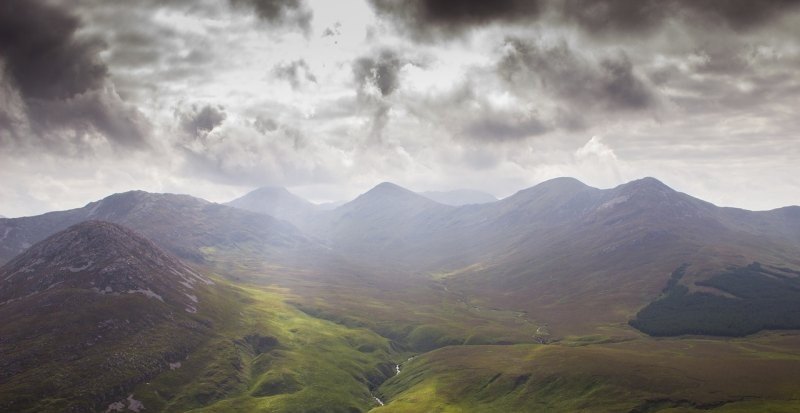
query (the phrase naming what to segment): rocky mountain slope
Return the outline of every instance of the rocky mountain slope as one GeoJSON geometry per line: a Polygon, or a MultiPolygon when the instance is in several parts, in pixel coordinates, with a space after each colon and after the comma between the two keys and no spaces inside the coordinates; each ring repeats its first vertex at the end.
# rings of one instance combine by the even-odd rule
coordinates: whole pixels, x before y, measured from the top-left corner
{"type": "Polygon", "coordinates": [[[57,233],[34,245],[0,269],[0,320],[0,355],[0,410],[21,412],[45,410],[70,412],[101,411],[117,404],[123,407],[136,405],[136,400],[126,398],[133,387],[165,371],[176,368],[199,345],[213,335],[211,325],[202,315],[206,312],[207,298],[213,282],[131,230],[109,222],[87,221],[57,233]]]}

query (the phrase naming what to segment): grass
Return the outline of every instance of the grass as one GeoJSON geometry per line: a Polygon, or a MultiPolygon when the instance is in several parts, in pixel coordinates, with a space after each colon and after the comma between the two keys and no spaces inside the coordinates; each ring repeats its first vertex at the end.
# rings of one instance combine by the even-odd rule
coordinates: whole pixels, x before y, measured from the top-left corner
{"type": "Polygon", "coordinates": [[[218,256],[225,279],[200,294],[199,314],[176,313],[176,317],[160,317],[159,303],[133,294],[123,306],[105,296],[84,313],[64,311],[55,318],[50,314],[12,313],[4,306],[1,347],[14,340],[27,342],[30,348],[51,348],[58,336],[26,328],[27,324],[54,331],[64,322],[85,333],[63,343],[65,349],[91,338],[90,334],[107,318],[123,320],[133,309],[142,313],[142,322],[80,354],[79,359],[32,359],[26,348],[3,346],[3,353],[19,360],[37,360],[37,368],[26,369],[11,380],[0,381],[0,406],[6,411],[33,412],[61,412],[73,407],[103,411],[110,401],[121,400],[131,394],[149,411],[206,413],[251,412],[507,412],[511,411],[600,412],[795,411],[800,383],[800,335],[791,332],[762,334],[742,339],[650,338],[621,322],[593,326],[589,333],[550,338],[547,326],[526,313],[503,308],[450,289],[447,281],[416,274],[397,279],[392,272],[375,273],[303,272],[290,272],[264,263],[244,252],[240,261],[233,252],[208,249],[204,253],[218,256]],[[402,372],[394,377],[394,365],[416,353],[416,358],[402,364],[402,372]],[[541,338],[556,339],[549,345],[534,344],[541,338]],[[388,402],[379,408],[373,394],[388,402]],[[181,363],[171,371],[167,364],[181,363]]]}
{"type": "Polygon", "coordinates": [[[147,384],[140,385],[133,394],[149,408],[169,412],[218,412],[281,411],[291,412],[338,411],[345,412],[369,410],[375,403],[369,391],[394,373],[393,360],[402,357],[391,348],[388,340],[366,329],[348,327],[311,316],[286,303],[284,291],[257,287],[236,287],[227,285],[214,303],[215,310],[225,315],[215,337],[184,361],[179,369],[165,373],[147,384]],[[270,344],[265,348],[257,348],[258,337],[270,344]]]}
{"type": "Polygon", "coordinates": [[[404,412],[498,412],[521,411],[576,412],[694,412],[711,410],[725,412],[764,411],[787,412],[800,407],[796,389],[800,387],[800,363],[795,354],[800,336],[767,336],[737,341],[693,339],[658,340],[645,338],[620,343],[577,346],[558,345],[462,346],[439,349],[416,358],[396,377],[389,380],[379,389],[389,403],[385,407],[374,409],[375,413],[404,412]]]}

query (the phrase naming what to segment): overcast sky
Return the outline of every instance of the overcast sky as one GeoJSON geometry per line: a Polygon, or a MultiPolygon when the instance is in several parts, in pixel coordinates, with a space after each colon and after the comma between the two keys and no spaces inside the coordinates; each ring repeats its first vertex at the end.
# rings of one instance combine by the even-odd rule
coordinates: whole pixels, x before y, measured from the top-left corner
{"type": "Polygon", "coordinates": [[[434,0],[73,0],[3,0],[0,11],[0,215],[19,216],[77,207],[114,193],[133,189],[190,194],[221,203],[259,186],[276,184],[316,202],[351,198],[385,180],[416,190],[479,189],[503,197],[552,177],[573,176],[595,187],[609,187],[644,176],[655,176],[672,187],[720,205],[764,210],[800,202],[800,0],[623,0],[606,2],[583,0],[434,0]]]}

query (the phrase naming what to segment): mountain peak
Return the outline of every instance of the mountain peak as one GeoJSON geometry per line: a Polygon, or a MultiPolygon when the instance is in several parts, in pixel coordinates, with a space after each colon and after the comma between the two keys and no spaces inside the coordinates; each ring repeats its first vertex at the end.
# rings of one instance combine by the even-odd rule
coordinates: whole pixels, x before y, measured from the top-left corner
{"type": "Polygon", "coordinates": [[[382,182],[377,185],[372,189],[368,192],[378,191],[376,192],[386,192],[386,193],[394,191],[411,192],[411,191],[404,188],[396,184],[389,182],[382,182]]]}
{"type": "Polygon", "coordinates": [[[102,294],[114,295],[136,293],[170,304],[180,304],[189,312],[195,311],[196,297],[192,292],[197,284],[206,284],[211,282],[193,271],[176,258],[162,251],[151,242],[131,230],[117,224],[103,221],[84,221],[55,234],[32,246],[0,269],[0,277],[4,282],[0,287],[0,303],[5,303],[51,290],[72,289],[90,290],[102,294]]]}
{"type": "Polygon", "coordinates": [[[645,187],[661,189],[672,189],[661,181],[653,177],[645,177],[635,180],[634,180],[622,185],[633,187],[645,187]]]}
{"type": "Polygon", "coordinates": [[[382,182],[363,194],[356,198],[356,200],[379,200],[391,198],[417,199],[417,198],[425,201],[434,202],[412,191],[390,182],[382,182]]]}
{"type": "Polygon", "coordinates": [[[646,177],[640,179],[634,180],[618,186],[613,191],[629,196],[638,196],[651,197],[656,196],[660,198],[667,197],[677,193],[677,192],[656,178],[650,177],[646,177]]]}
{"type": "Polygon", "coordinates": [[[377,185],[368,191],[360,195],[355,199],[337,208],[341,211],[364,208],[381,210],[383,214],[389,211],[397,211],[402,210],[406,213],[412,210],[441,207],[446,209],[450,207],[434,201],[424,196],[395,184],[388,182],[384,182],[377,185]]]}
{"type": "Polygon", "coordinates": [[[577,179],[570,177],[558,177],[540,183],[532,187],[518,191],[517,193],[506,199],[513,201],[533,199],[560,197],[570,196],[583,190],[592,188],[577,179]]]}
{"type": "Polygon", "coordinates": [[[269,186],[265,186],[256,189],[242,196],[227,203],[227,205],[255,212],[265,213],[271,215],[282,209],[312,208],[313,204],[305,199],[298,196],[292,193],[283,187],[269,186]]]}
{"type": "Polygon", "coordinates": [[[317,211],[317,206],[307,200],[292,193],[284,187],[266,186],[256,189],[242,196],[227,203],[226,205],[240,209],[267,215],[280,219],[286,220],[297,226],[302,227],[304,223],[310,220],[317,211]]]}
{"type": "Polygon", "coordinates": [[[262,186],[248,193],[248,195],[273,195],[278,196],[293,195],[285,187],[275,186],[262,186]]]}

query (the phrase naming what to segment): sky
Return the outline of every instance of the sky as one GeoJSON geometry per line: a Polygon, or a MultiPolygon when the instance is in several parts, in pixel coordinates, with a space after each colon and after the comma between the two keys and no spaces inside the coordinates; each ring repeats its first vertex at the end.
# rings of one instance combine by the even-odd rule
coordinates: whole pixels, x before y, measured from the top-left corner
{"type": "Polygon", "coordinates": [[[761,210],[800,203],[800,1],[788,0],[526,0],[140,0],[5,0],[0,3],[0,214],[11,217],[79,207],[113,193],[136,189],[189,194],[222,203],[261,186],[282,186],[314,202],[348,200],[381,182],[390,181],[416,191],[469,188],[504,197],[553,177],[570,176],[604,189],[645,176],[654,176],[674,188],[719,205],[761,210]]]}

